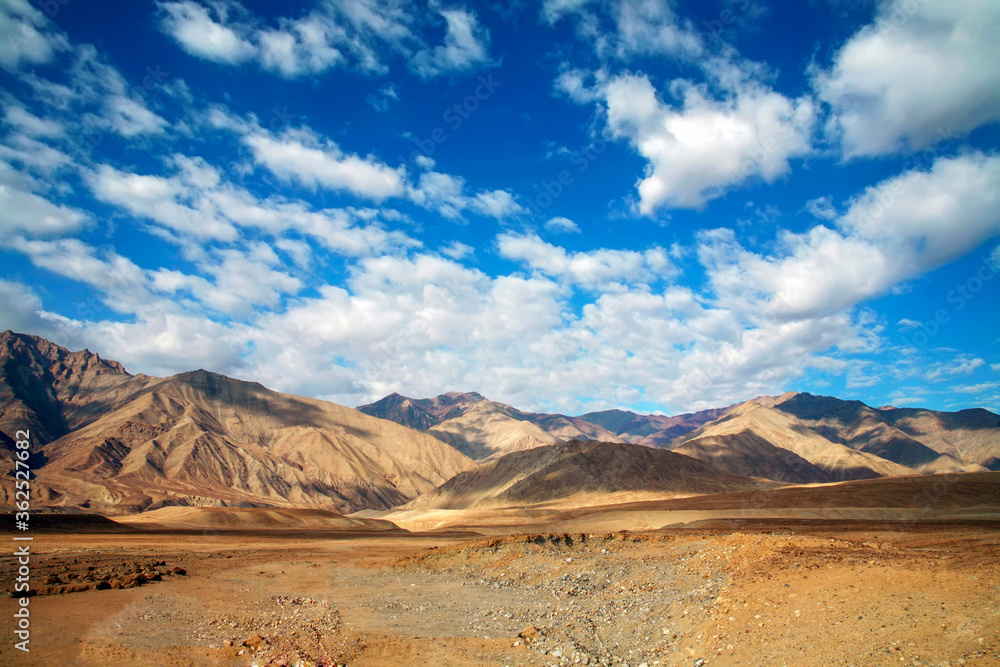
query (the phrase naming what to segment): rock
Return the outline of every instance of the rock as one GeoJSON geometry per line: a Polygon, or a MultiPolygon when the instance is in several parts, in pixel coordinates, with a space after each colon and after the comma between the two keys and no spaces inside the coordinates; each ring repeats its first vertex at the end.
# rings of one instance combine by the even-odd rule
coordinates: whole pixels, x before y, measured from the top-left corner
{"type": "Polygon", "coordinates": [[[106,590],[111,588],[110,584],[107,580],[103,580],[95,583],[95,590],[106,590]]]}
{"type": "Polygon", "coordinates": [[[521,631],[517,636],[523,639],[528,643],[532,643],[539,636],[539,632],[535,626],[529,626],[521,631]]]}
{"type": "Polygon", "coordinates": [[[243,643],[243,645],[254,650],[258,649],[262,645],[266,642],[264,640],[260,635],[255,633],[246,639],[243,643]]]}
{"type": "Polygon", "coordinates": [[[702,667],[705,665],[705,661],[703,659],[699,658],[699,659],[694,660],[693,667],[702,667]]]}
{"type": "Polygon", "coordinates": [[[59,577],[55,575],[51,575],[45,579],[44,584],[47,585],[57,585],[63,583],[59,577]]]}
{"type": "Polygon", "coordinates": [[[187,574],[186,570],[180,567],[176,566],[172,568],[171,568],[170,572],[175,575],[183,576],[187,574]]]}
{"type": "Polygon", "coordinates": [[[124,587],[121,580],[117,578],[112,578],[109,582],[109,587],[112,589],[120,589],[124,587]]]}
{"type": "Polygon", "coordinates": [[[122,588],[130,588],[140,586],[148,582],[146,578],[141,572],[127,576],[122,583],[122,588]]]}

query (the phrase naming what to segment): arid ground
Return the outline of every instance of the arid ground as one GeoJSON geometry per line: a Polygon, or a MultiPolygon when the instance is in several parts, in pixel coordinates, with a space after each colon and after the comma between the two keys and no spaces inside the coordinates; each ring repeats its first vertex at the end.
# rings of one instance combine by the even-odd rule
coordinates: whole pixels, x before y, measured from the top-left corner
{"type": "MultiPolygon", "coordinates": [[[[101,532],[100,524],[35,534],[32,582],[45,593],[31,599],[31,654],[14,651],[11,622],[14,600],[1,601],[0,663],[7,665],[284,665],[307,664],[388,665],[837,665],[1000,665],[1000,521],[921,522],[769,520],[707,521],[685,528],[634,532],[518,533],[488,537],[468,532],[418,534],[399,531],[341,531],[212,529],[101,532]],[[159,580],[135,585],[139,571],[159,580]]],[[[13,559],[4,554],[0,571],[5,582],[13,578],[13,559]]]]}

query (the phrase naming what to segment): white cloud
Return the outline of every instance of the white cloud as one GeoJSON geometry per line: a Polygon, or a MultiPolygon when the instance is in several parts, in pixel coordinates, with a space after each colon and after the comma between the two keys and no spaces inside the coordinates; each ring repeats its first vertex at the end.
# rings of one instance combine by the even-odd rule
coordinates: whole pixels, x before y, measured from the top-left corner
{"type": "Polygon", "coordinates": [[[297,181],[308,187],[319,187],[339,191],[347,191],[358,196],[378,200],[401,194],[403,190],[403,176],[401,170],[391,168],[371,156],[364,158],[343,152],[335,143],[321,140],[310,132],[302,130],[288,130],[277,138],[266,132],[258,131],[246,135],[243,140],[253,152],[255,161],[268,169],[278,177],[297,181]]]}
{"type": "Polygon", "coordinates": [[[542,9],[542,15],[547,20],[550,25],[555,23],[566,15],[577,12],[594,0],[545,0],[542,9]]]}
{"type": "Polygon", "coordinates": [[[107,117],[112,127],[116,132],[125,137],[131,137],[143,134],[160,134],[169,125],[167,121],[147,108],[142,102],[122,96],[115,96],[107,101],[107,117]]]}
{"type": "Polygon", "coordinates": [[[366,0],[328,0],[318,3],[312,11],[298,18],[279,17],[271,24],[231,0],[208,2],[185,0],[162,3],[161,29],[175,40],[190,55],[223,64],[238,65],[254,61],[264,68],[287,78],[318,74],[336,67],[353,67],[368,73],[384,74],[388,69],[384,58],[397,54],[408,61],[411,68],[424,79],[488,62],[489,33],[478,21],[474,13],[459,7],[436,10],[435,15],[444,19],[445,33],[442,44],[430,47],[413,28],[428,23],[412,7],[403,3],[366,0]]]}
{"type": "Polygon", "coordinates": [[[0,158],[5,164],[0,170],[6,171],[11,164],[20,164],[26,171],[38,173],[48,177],[58,170],[71,164],[73,159],[65,153],[48,145],[23,134],[12,134],[7,137],[4,143],[0,145],[0,158]]]}
{"type": "Polygon", "coordinates": [[[53,138],[65,136],[65,128],[61,123],[37,117],[16,101],[10,100],[4,105],[4,119],[7,124],[17,128],[22,134],[33,137],[53,138]]]}
{"type": "MultiPolygon", "coordinates": [[[[162,26],[164,30],[174,38],[186,52],[194,56],[221,63],[234,64],[245,62],[255,56],[256,49],[250,41],[242,36],[234,29],[214,20],[210,14],[208,9],[195,1],[161,3],[160,7],[165,13],[162,26]]],[[[225,2],[215,4],[214,13],[224,22],[231,5],[225,2]]]]}
{"type": "Polygon", "coordinates": [[[474,254],[474,248],[467,244],[455,241],[440,249],[441,254],[442,254],[449,258],[457,261],[474,254]]]}
{"type": "Polygon", "coordinates": [[[84,213],[63,205],[54,204],[42,197],[20,188],[19,184],[4,176],[7,166],[0,162],[0,212],[0,232],[6,237],[19,233],[43,236],[57,235],[80,230],[89,220],[88,216],[84,213]]]}
{"type": "Polygon", "coordinates": [[[96,288],[103,293],[105,305],[119,312],[133,313],[157,306],[149,296],[143,271],[129,259],[111,250],[101,251],[75,238],[65,238],[53,240],[28,239],[21,237],[14,237],[9,241],[10,247],[27,255],[36,266],[96,288]]]}
{"type": "Polygon", "coordinates": [[[11,330],[20,333],[29,333],[54,339],[59,335],[60,329],[54,324],[59,322],[60,317],[43,309],[42,300],[31,287],[18,282],[0,278],[0,301],[6,306],[0,310],[0,331],[11,330]]]}
{"type": "Polygon", "coordinates": [[[732,230],[717,230],[701,234],[700,260],[708,267],[713,285],[722,305],[743,311],[760,312],[762,302],[772,316],[799,318],[818,317],[843,310],[966,253],[1000,231],[1000,158],[974,154],[960,158],[939,158],[929,171],[909,171],[873,187],[852,201],[847,211],[837,221],[839,230],[818,226],[802,234],[783,233],[777,254],[767,257],[746,251],[737,243],[732,230]]]}
{"type": "Polygon", "coordinates": [[[129,371],[165,376],[200,368],[208,369],[239,377],[243,364],[240,355],[246,353],[248,336],[246,326],[221,324],[204,317],[170,310],[158,312],[152,310],[133,322],[120,322],[104,321],[69,324],[64,326],[64,338],[76,342],[75,348],[85,347],[102,351],[102,355],[122,362],[129,371]]]}
{"type": "Polygon", "coordinates": [[[446,9],[439,12],[446,22],[446,32],[443,44],[433,48],[423,50],[415,54],[411,63],[417,74],[424,78],[429,78],[449,72],[465,70],[488,61],[489,33],[479,24],[475,14],[461,9],[446,9]]]}
{"type": "Polygon", "coordinates": [[[121,207],[136,215],[156,221],[167,228],[196,239],[215,239],[229,241],[235,240],[239,234],[232,223],[220,215],[211,202],[200,199],[192,200],[188,189],[178,177],[168,178],[159,176],[134,174],[120,171],[107,165],[101,165],[89,178],[91,188],[98,199],[121,207]]]}
{"type": "Polygon", "coordinates": [[[245,317],[252,314],[258,306],[272,308],[279,305],[283,296],[297,293],[303,286],[303,282],[298,278],[275,268],[278,258],[268,246],[258,245],[244,252],[232,248],[214,251],[209,260],[200,264],[199,269],[204,275],[211,276],[213,280],[198,276],[183,274],[177,271],[161,270],[153,273],[152,280],[154,287],[163,292],[175,293],[182,290],[188,291],[207,307],[234,317],[245,317]],[[258,253],[262,249],[267,249],[263,257],[258,253]]]}
{"type": "Polygon", "coordinates": [[[427,171],[421,174],[416,184],[408,188],[408,195],[418,205],[436,210],[442,216],[453,219],[461,219],[463,212],[470,211],[479,215],[500,219],[524,213],[525,209],[519,204],[509,192],[501,190],[482,191],[470,196],[465,193],[465,182],[463,178],[435,171],[427,171]]]}
{"type": "Polygon", "coordinates": [[[9,71],[17,71],[23,64],[32,65],[48,63],[54,56],[56,52],[65,48],[68,43],[61,34],[50,30],[51,24],[41,11],[32,6],[27,0],[0,0],[0,67],[9,71]]]}
{"type": "Polygon", "coordinates": [[[814,119],[813,106],[808,99],[791,100],[756,83],[745,81],[726,100],[711,100],[706,88],[683,81],[674,82],[673,93],[684,100],[679,108],[660,102],[647,76],[623,75],[612,80],[605,88],[608,129],[613,137],[627,139],[638,152],[649,161],[646,176],[638,184],[640,213],[649,215],[659,208],[698,208],[732,188],[756,177],[769,183],[789,172],[789,159],[810,153],[810,137],[814,119]]]}
{"type": "Polygon", "coordinates": [[[545,223],[545,228],[550,231],[561,233],[580,233],[581,231],[575,222],[565,217],[558,216],[550,219],[545,223]]]}
{"type": "Polygon", "coordinates": [[[274,70],[287,78],[294,78],[302,75],[322,72],[343,62],[345,57],[337,47],[332,45],[340,39],[342,31],[328,16],[312,15],[298,21],[291,22],[281,30],[263,30],[259,34],[261,64],[267,69],[274,70]]]}
{"type": "Polygon", "coordinates": [[[506,233],[499,236],[497,240],[500,254],[505,258],[524,263],[533,270],[571,284],[577,284],[590,288],[608,288],[617,283],[649,283],[668,276],[673,271],[666,254],[661,248],[652,248],[644,252],[602,249],[586,252],[569,253],[565,249],[545,242],[536,236],[506,233]]]}
{"type": "MultiPolygon", "coordinates": [[[[171,160],[178,171],[172,176],[141,175],[120,171],[102,164],[87,179],[96,197],[102,201],[116,205],[136,216],[153,221],[174,235],[168,238],[187,247],[194,257],[203,254],[198,243],[208,240],[232,242],[241,237],[241,229],[258,229],[277,237],[291,230],[316,239],[328,249],[345,256],[361,256],[420,245],[401,232],[384,230],[376,221],[363,221],[358,213],[343,209],[311,210],[301,202],[288,201],[276,196],[261,200],[245,190],[222,181],[220,173],[201,159],[175,155],[171,160]]],[[[306,261],[302,248],[287,240],[283,247],[301,261],[306,261]]]]}
{"type": "Polygon", "coordinates": [[[632,54],[668,54],[691,58],[699,55],[704,51],[699,34],[688,24],[682,24],[669,2],[662,0],[621,0],[617,7],[618,50],[620,55],[626,57],[632,54]]]}
{"type": "Polygon", "coordinates": [[[805,209],[809,214],[818,219],[829,221],[834,220],[838,215],[836,209],[833,205],[831,196],[825,196],[806,201],[805,209]]]}
{"type": "Polygon", "coordinates": [[[828,130],[841,141],[847,157],[879,155],[929,146],[942,137],[969,132],[979,126],[1000,120],[1000,69],[996,65],[996,35],[1000,33],[1000,4],[990,0],[955,2],[948,0],[890,0],[879,5],[874,23],[859,30],[836,54],[831,69],[815,73],[814,85],[821,98],[831,106],[833,113],[828,130]]]}
{"type": "Polygon", "coordinates": [[[501,190],[478,192],[469,203],[469,209],[481,215],[501,219],[525,212],[524,208],[515,201],[513,196],[509,192],[501,190]]]}
{"type": "Polygon", "coordinates": [[[969,374],[985,365],[985,361],[980,358],[969,355],[959,355],[953,360],[946,362],[934,362],[923,374],[924,379],[931,381],[940,381],[958,375],[965,375],[969,374]]]}

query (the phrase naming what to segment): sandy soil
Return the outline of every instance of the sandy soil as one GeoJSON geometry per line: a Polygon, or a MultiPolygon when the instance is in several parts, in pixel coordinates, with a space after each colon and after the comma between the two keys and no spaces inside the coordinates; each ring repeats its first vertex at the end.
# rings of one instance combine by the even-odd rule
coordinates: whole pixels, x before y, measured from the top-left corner
{"type": "MultiPolygon", "coordinates": [[[[181,567],[186,573],[126,589],[90,590],[32,598],[32,653],[25,655],[12,649],[12,599],[0,600],[0,665],[231,665],[300,664],[555,665],[583,664],[674,665],[1000,665],[1000,523],[974,522],[954,524],[758,521],[642,533],[600,533],[503,536],[309,533],[277,534],[206,531],[201,533],[37,534],[32,568],[77,570],[133,562],[181,567]]],[[[0,570],[7,581],[14,565],[4,554],[0,570]]]]}

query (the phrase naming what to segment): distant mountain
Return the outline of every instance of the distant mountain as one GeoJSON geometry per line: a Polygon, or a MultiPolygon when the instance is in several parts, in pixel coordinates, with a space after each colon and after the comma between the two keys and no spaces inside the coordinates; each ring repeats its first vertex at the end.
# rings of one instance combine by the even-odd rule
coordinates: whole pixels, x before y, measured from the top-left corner
{"type": "MultiPolygon", "coordinates": [[[[782,481],[818,482],[927,473],[981,471],[986,469],[975,460],[965,459],[946,451],[940,451],[894,425],[886,415],[894,415],[916,435],[921,428],[933,430],[940,442],[967,441],[973,415],[981,428],[974,430],[978,444],[973,449],[983,459],[995,454],[989,443],[995,442],[1000,430],[986,428],[989,422],[980,411],[969,417],[954,417],[962,413],[932,413],[937,420],[933,429],[929,424],[929,411],[921,411],[918,418],[896,409],[883,412],[871,408],[860,402],[790,392],[778,397],[762,397],[734,406],[721,417],[674,441],[670,447],[741,474],[755,474],[782,481]],[[805,466],[795,459],[788,459],[788,451],[811,465],[805,466]],[[950,419],[954,429],[945,429],[940,425],[950,419]]],[[[958,454],[959,448],[953,444],[948,446],[958,454]]]]}
{"type": "Polygon", "coordinates": [[[513,415],[510,408],[485,399],[476,403],[457,416],[442,422],[428,429],[427,433],[442,440],[478,462],[509,453],[562,442],[560,438],[547,432],[532,422],[520,419],[513,415]]]}
{"type": "Polygon", "coordinates": [[[486,398],[477,393],[448,392],[435,398],[427,399],[411,399],[395,392],[372,404],[360,406],[356,409],[366,414],[395,422],[408,427],[420,430],[426,430],[451,418],[459,416],[466,410],[486,398]]]}
{"type": "Polygon", "coordinates": [[[481,461],[505,454],[560,442],[574,438],[593,439],[614,442],[623,441],[616,434],[578,418],[559,414],[529,413],[505,404],[492,401],[475,392],[464,393],[450,392],[433,398],[413,399],[394,393],[374,403],[357,407],[359,411],[404,425],[423,430],[449,444],[477,461],[481,461]]]}
{"type": "Polygon", "coordinates": [[[687,434],[701,426],[722,416],[730,408],[726,407],[673,416],[653,415],[644,415],[622,410],[612,410],[583,414],[578,419],[598,425],[617,435],[626,442],[653,447],[664,447],[674,440],[687,434]]]}
{"type": "Polygon", "coordinates": [[[465,509],[475,507],[523,506],[541,503],[578,500],[586,504],[620,502],[623,495],[632,498],[655,496],[662,498],[772,488],[775,483],[736,475],[700,461],[673,452],[624,443],[609,443],[573,441],[508,454],[486,463],[475,470],[457,475],[433,491],[421,496],[404,507],[408,509],[465,509]]]}
{"type": "Polygon", "coordinates": [[[942,454],[983,466],[991,470],[1000,471],[1000,415],[981,408],[963,410],[956,412],[937,412],[923,409],[895,408],[890,410],[880,410],[882,418],[906,434],[942,454]]]}
{"type": "MultiPolygon", "coordinates": [[[[0,429],[9,436],[26,426],[32,429],[37,477],[33,490],[41,504],[82,507],[109,512],[135,511],[169,505],[313,506],[343,511],[392,507],[430,490],[457,473],[474,468],[476,464],[446,444],[423,433],[328,402],[280,394],[259,385],[200,370],[165,378],[129,375],[120,365],[87,352],[73,353],[37,337],[6,332],[0,335],[0,429]]],[[[11,498],[0,496],[0,503],[9,504],[11,498]]],[[[3,485],[5,495],[14,486],[3,485]]]]}
{"type": "Polygon", "coordinates": [[[737,474],[796,484],[838,481],[834,475],[814,465],[794,452],[774,445],[748,428],[739,432],[720,435],[704,435],[688,441],[671,451],[688,456],[737,474]]]}
{"type": "Polygon", "coordinates": [[[872,453],[924,473],[940,473],[970,471],[977,465],[987,467],[1000,463],[1000,417],[982,408],[951,413],[919,409],[873,409],[859,401],[846,401],[834,397],[818,396],[807,393],[786,394],[774,407],[796,417],[805,425],[831,440],[861,451],[872,453]]]}

